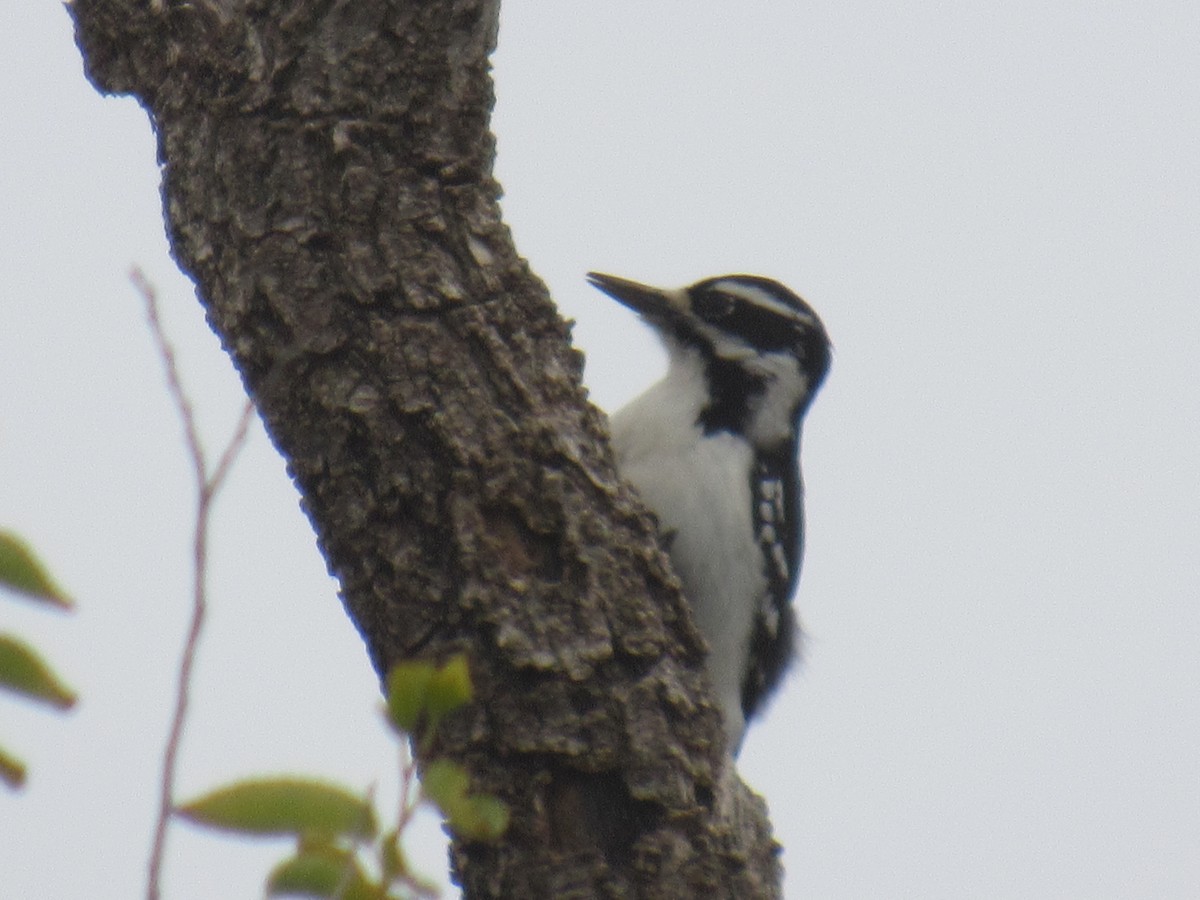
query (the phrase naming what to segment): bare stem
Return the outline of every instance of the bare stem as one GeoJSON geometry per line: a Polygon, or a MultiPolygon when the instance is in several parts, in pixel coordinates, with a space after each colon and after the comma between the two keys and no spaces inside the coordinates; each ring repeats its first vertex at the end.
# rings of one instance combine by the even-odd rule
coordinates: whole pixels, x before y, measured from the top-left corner
{"type": "MultiPolygon", "coordinates": [[[[399,766],[401,781],[399,795],[399,805],[396,830],[397,840],[404,835],[423,801],[417,779],[418,774],[416,764],[409,747],[409,736],[399,734],[399,766]]],[[[437,898],[440,894],[439,890],[434,886],[425,882],[411,871],[405,871],[398,876],[397,881],[408,889],[411,896],[418,898],[437,898]]]]}
{"type": "Polygon", "coordinates": [[[130,279],[145,301],[147,320],[157,349],[162,360],[169,390],[184,429],[184,438],[191,460],[194,474],[200,494],[204,494],[207,475],[207,465],[196,422],[192,403],[183,388],[175,352],[165,333],[159,313],[157,293],[139,268],[135,267],[130,271],[130,279]]]}
{"type": "Polygon", "coordinates": [[[252,401],[247,402],[233,434],[214,468],[210,469],[199,434],[191,402],[182,384],[174,349],[167,338],[159,315],[157,294],[140,269],[134,268],[130,273],[131,280],[145,301],[149,326],[164,366],[168,387],[181,421],[196,483],[197,501],[193,538],[193,574],[192,613],[180,660],[174,708],[164,750],[158,808],[148,869],[147,900],[159,900],[161,876],[170,817],[174,807],[173,800],[176,771],[189,702],[191,680],[207,608],[207,558],[209,525],[213,502],[247,437],[254,410],[252,401]]]}

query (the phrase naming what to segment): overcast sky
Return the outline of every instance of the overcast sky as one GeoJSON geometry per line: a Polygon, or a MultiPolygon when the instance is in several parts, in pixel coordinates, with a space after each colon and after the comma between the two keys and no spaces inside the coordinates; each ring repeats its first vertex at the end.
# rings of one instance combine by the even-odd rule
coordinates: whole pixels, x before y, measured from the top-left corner
{"type": "MultiPolygon", "coordinates": [[[[785,856],[788,898],[1190,898],[1200,895],[1200,364],[1200,5],[1185,0],[1113,3],[607,2],[507,0],[496,61],[498,169],[516,242],[576,326],[595,402],[613,410],[658,376],[664,359],[641,324],[582,280],[590,268],[669,286],[737,270],[785,280],[821,312],[836,345],[832,372],[809,417],[803,453],[810,537],[798,601],[808,635],[805,663],[748,738],[739,768],[769,802],[785,856]]],[[[66,12],[54,3],[6,3],[0,12],[0,523],[27,535],[80,603],[71,617],[0,597],[0,628],[30,636],[82,692],[80,708],[65,718],[0,698],[0,742],[32,763],[28,789],[0,796],[0,897],[131,898],[142,892],[160,750],[187,612],[191,483],[179,432],[127,270],[136,262],[158,286],[211,447],[222,443],[240,412],[241,390],[163,240],[154,146],[145,116],[131,100],[102,100],[83,79],[66,12]]],[[[280,460],[257,426],[217,510],[210,619],[182,763],[183,796],[245,774],[289,769],[325,774],[390,797],[396,752],[377,720],[374,674],[337,598],[280,460]]],[[[254,897],[283,844],[242,845],[179,826],[172,833],[166,883],[171,900],[254,897]]],[[[426,871],[441,870],[442,849],[428,843],[426,871]]]]}

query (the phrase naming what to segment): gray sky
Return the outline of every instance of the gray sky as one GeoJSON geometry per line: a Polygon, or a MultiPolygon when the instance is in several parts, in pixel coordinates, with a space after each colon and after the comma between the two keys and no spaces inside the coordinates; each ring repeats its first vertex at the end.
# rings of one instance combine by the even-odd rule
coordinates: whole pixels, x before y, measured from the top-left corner
{"type": "MultiPolygon", "coordinates": [[[[832,373],[808,420],[804,451],[810,532],[799,603],[808,633],[806,663],[748,738],[740,770],[770,803],[788,871],[789,898],[1187,898],[1200,891],[1200,474],[1200,365],[1200,6],[1190,2],[945,4],[507,1],[497,58],[499,169],[515,239],[576,325],[595,401],[613,409],[658,376],[663,357],[633,317],[582,282],[588,268],[671,286],[734,270],[767,274],[789,283],[821,312],[836,345],[832,373]]],[[[79,710],[65,719],[0,698],[0,741],[32,762],[31,785],[18,797],[0,793],[0,897],[128,898],[141,892],[162,736],[186,614],[190,482],[178,431],[127,268],[137,262],[157,285],[212,447],[224,440],[240,409],[240,389],[163,241],[153,144],[144,115],[131,100],[101,100],[83,79],[65,11],[52,3],[0,6],[0,522],[28,536],[79,600],[78,614],[64,618],[0,598],[0,626],[32,637],[83,692],[79,710]]],[[[377,719],[374,674],[340,606],[278,457],[258,429],[217,510],[210,620],[183,761],[183,795],[250,772],[315,771],[391,797],[395,753],[377,719]]],[[[171,898],[254,897],[283,844],[242,845],[180,827],[173,832],[166,884],[171,898]]],[[[429,842],[427,871],[439,870],[442,851],[429,842]]]]}

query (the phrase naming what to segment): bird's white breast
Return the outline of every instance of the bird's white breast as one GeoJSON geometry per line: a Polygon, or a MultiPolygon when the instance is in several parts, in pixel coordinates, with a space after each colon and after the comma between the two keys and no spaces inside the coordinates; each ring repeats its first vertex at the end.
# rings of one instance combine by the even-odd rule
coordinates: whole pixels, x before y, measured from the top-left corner
{"type": "Polygon", "coordinates": [[[620,473],[636,487],[649,508],[657,514],[662,531],[671,535],[670,554],[698,627],[709,645],[708,669],[726,720],[727,731],[736,746],[744,726],[740,694],[753,626],[769,586],[764,573],[762,551],[755,541],[750,478],[753,450],[745,440],[724,431],[705,436],[696,421],[706,399],[702,374],[688,369],[690,360],[675,359],[666,377],[611,418],[611,430],[620,473]]]}

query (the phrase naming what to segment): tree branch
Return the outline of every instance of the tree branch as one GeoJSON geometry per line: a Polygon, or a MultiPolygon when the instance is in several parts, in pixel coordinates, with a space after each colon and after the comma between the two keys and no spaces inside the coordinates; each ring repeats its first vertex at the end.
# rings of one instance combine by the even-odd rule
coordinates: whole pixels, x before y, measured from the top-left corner
{"type": "Polygon", "coordinates": [[[434,753],[462,761],[481,789],[510,803],[514,823],[501,845],[453,843],[456,870],[469,897],[652,896],[777,897],[780,869],[763,806],[733,776],[703,672],[703,650],[644,510],[615,474],[601,417],[584,399],[580,359],[542,284],[517,255],[497,204],[487,55],[494,45],[499,6],[490,0],[292,0],[288,2],[77,0],[72,7],[89,77],[105,93],[132,93],[147,107],[158,136],[169,234],[178,263],[195,278],[210,321],[238,369],[300,489],[321,548],[380,674],[403,658],[467,651],[480,701],[442,726],[434,753]]]}

